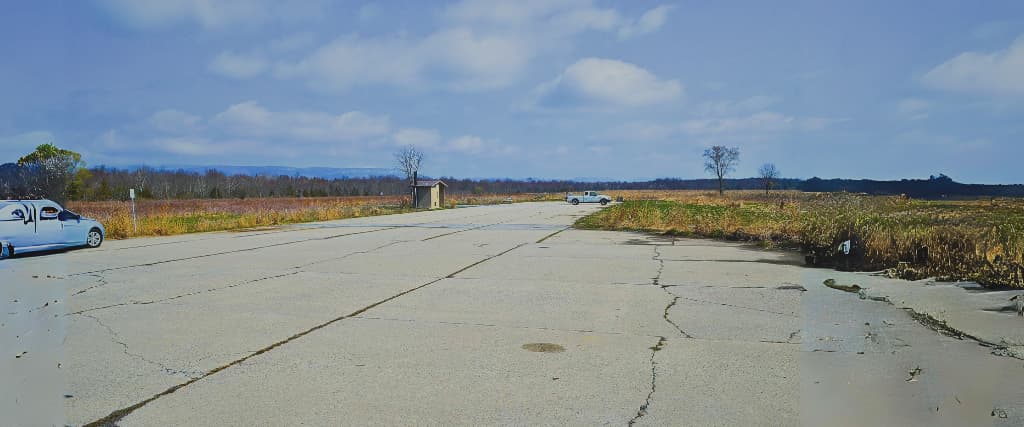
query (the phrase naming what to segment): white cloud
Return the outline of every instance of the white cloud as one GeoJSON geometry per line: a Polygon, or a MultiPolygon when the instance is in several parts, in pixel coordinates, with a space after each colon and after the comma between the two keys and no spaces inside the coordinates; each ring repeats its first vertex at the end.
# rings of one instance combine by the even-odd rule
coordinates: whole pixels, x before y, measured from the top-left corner
{"type": "Polygon", "coordinates": [[[598,139],[633,141],[655,141],[667,139],[680,133],[680,127],[677,125],[643,121],[630,122],[620,125],[614,127],[598,139]]]}
{"type": "Polygon", "coordinates": [[[492,157],[512,155],[518,153],[518,148],[513,146],[502,144],[494,140],[485,139],[481,137],[473,135],[465,135],[449,140],[440,150],[445,151],[454,152],[492,157]]]}
{"type": "Polygon", "coordinates": [[[327,91],[338,91],[347,89],[352,85],[373,83],[382,84],[411,85],[418,82],[423,68],[423,57],[408,40],[399,38],[377,39],[362,39],[354,37],[344,37],[336,40],[316,50],[305,58],[295,62],[279,62],[275,68],[275,74],[282,78],[299,78],[307,80],[312,89],[327,91]]]}
{"type": "Polygon", "coordinates": [[[37,146],[48,143],[55,143],[55,138],[53,134],[47,131],[34,131],[8,136],[0,136],[0,164],[12,162],[17,162],[18,159],[34,151],[37,146]]]}
{"type": "Polygon", "coordinates": [[[477,34],[466,28],[459,28],[435,33],[416,49],[422,55],[428,55],[423,58],[424,63],[444,68],[458,76],[454,86],[459,89],[486,89],[505,86],[515,81],[525,68],[534,53],[525,40],[511,36],[477,34]],[[438,61],[436,65],[432,63],[434,59],[438,61]]]}
{"type": "Polygon", "coordinates": [[[201,118],[191,114],[177,110],[171,109],[165,109],[155,113],[148,119],[148,123],[155,129],[163,132],[174,133],[186,133],[195,131],[201,126],[201,118]]]}
{"type": "Polygon", "coordinates": [[[832,126],[838,124],[850,121],[849,118],[812,117],[802,117],[796,119],[796,126],[798,130],[809,131],[818,131],[823,130],[832,126]]]}
{"type": "Polygon", "coordinates": [[[287,23],[316,18],[321,15],[322,2],[314,0],[97,0],[97,4],[113,18],[128,27],[139,29],[162,29],[181,24],[196,24],[207,29],[216,29],[239,25],[252,26],[274,21],[287,23]]]}
{"type": "Polygon", "coordinates": [[[683,85],[676,80],[663,80],[641,67],[617,60],[594,58],[584,58],[571,65],[557,78],[539,88],[536,103],[539,108],[551,108],[612,109],[631,107],[638,107],[669,102],[680,98],[683,92],[683,85]]]}
{"type": "Polygon", "coordinates": [[[275,39],[268,43],[268,50],[275,53],[280,53],[293,51],[305,48],[311,45],[315,42],[315,37],[312,33],[302,32],[275,39]]]}
{"type": "Polygon", "coordinates": [[[516,1],[496,0],[464,0],[447,7],[442,15],[449,20],[462,23],[471,22],[482,23],[486,25],[525,25],[532,24],[556,14],[561,14],[577,10],[592,8],[590,0],[520,0],[516,1]]]}
{"type": "Polygon", "coordinates": [[[168,137],[166,138],[158,138],[150,141],[151,144],[159,148],[163,151],[170,153],[192,156],[200,156],[221,154],[233,148],[221,143],[215,143],[206,138],[196,137],[168,137]]]}
{"type": "Polygon", "coordinates": [[[616,9],[596,7],[591,0],[464,0],[447,7],[442,14],[445,20],[458,26],[467,25],[489,28],[515,29],[534,34],[543,34],[542,38],[573,35],[586,31],[611,31],[617,29],[631,33],[648,32],[654,31],[663,24],[665,16],[672,7],[662,6],[651,10],[635,20],[625,19],[616,9]]]}
{"type": "Polygon", "coordinates": [[[689,134],[701,135],[757,133],[780,132],[795,130],[808,131],[819,131],[835,124],[847,121],[849,119],[839,118],[813,117],[796,117],[769,111],[764,111],[742,116],[698,119],[684,121],[681,126],[682,131],[689,134]]]}
{"type": "Polygon", "coordinates": [[[899,101],[896,106],[898,116],[912,120],[921,120],[927,118],[931,107],[931,103],[924,100],[913,98],[907,98],[899,101]]]}
{"type": "Polygon", "coordinates": [[[435,147],[441,142],[441,137],[438,131],[434,129],[404,128],[394,132],[393,138],[395,143],[402,146],[411,145],[423,148],[430,148],[435,147]]]}
{"type": "Polygon", "coordinates": [[[697,106],[697,111],[703,115],[714,115],[716,116],[740,114],[763,110],[779,103],[782,99],[772,96],[756,95],[744,99],[733,101],[728,100],[704,102],[697,106]]]}
{"type": "Polygon", "coordinates": [[[748,132],[774,132],[792,129],[796,122],[796,118],[773,112],[759,112],[746,116],[688,120],[683,122],[681,128],[684,132],[692,134],[714,134],[748,132]]]}
{"type": "Polygon", "coordinates": [[[595,137],[595,139],[633,141],[661,141],[682,136],[701,136],[705,137],[726,136],[747,136],[760,137],[764,135],[798,131],[808,132],[819,131],[848,120],[841,118],[811,117],[797,117],[770,111],[761,111],[752,114],[706,118],[696,118],[674,123],[664,123],[645,121],[628,122],[614,127],[602,134],[595,137]]]}
{"type": "Polygon", "coordinates": [[[351,36],[338,39],[320,48],[297,62],[280,62],[276,68],[276,75],[283,78],[305,78],[313,88],[329,91],[341,91],[358,84],[383,84],[413,87],[423,85],[428,73],[450,88],[469,90],[486,89],[505,86],[515,81],[522,72],[533,55],[532,49],[528,42],[509,35],[482,34],[468,28],[456,28],[437,32],[423,39],[391,38],[364,39],[351,36]]]}
{"type": "Polygon", "coordinates": [[[387,135],[390,129],[389,118],[385,116],[374,116],[358,111],[348,112],[338,115],[321,112],[291,111],[279,112],[271,111],[252,101],[248,101],[231,106],[211,119],[211,123],[234,135],[253,137],[267,137],[293,139],[308,141],[350,141],[387,135]]]}
{"type": "Polygon", "coordinates": [[[448,147],[452,150],[457,151],[477,153],[481,151],[484,147],[484,141],[481,137],[467,135],[456,138],[449,142],[448,147]]]}
{"type": "Polygon", "coordinates": [[[361,6],[359,10],[358,15],[359,19],[363,21],[368,21],[373,19],[377,17],[380,13],[380,6],[375,3],[366,3],[361,6]]]}
{"type": "Polygon", "coordinates": [[[666,20],[668,15],[675,7],[671,5],[662,5],[649,10],[642,15],[634,22],[627,23],[621,27],[618,34],[620,38],[628,38],[651,33],[662,27],[666,20]]]}
{"type": "Polygon", "coordinates": [[[619,25],[622,19],[617,11],[610,9],[601,9],[590,7],[586,7],[569,11],[551,18],[551,24],[556,30],[572,34],[589,30],[608,31],[613,29],[619,25]]]}
{"type": "Polygon", "coordinates": [[[267,62],[262,56],[254,54],[247,55],[243,54],[237,54],[230,52],[222,52],[213,59],[209,65],[209,69],[213,72],[220,75],[228,77],[241,79],[253,77],[262,73],[268,68],[267,62]]]}
{"type": "MultiPolygon", "coordinates": [[[[595,7],[591,0],[464,0],[448,6],[442,10],[438,27],[420,36],[405,35],[366,37],[350,35],[333,40],[305,56],[295,60],[280,60],[275,63],[275,75],[281,78],[303,80],[315,91],[343,91],[358,85],[390,85],[418,89],[438,87],[463,91],[485,90],[508,87],[519,80],[533,60],[551,52],[569,50],[574,36],[587,31],[616,31],[626,22],[615,9],[595,7]]],[[[669,7],[660,7],[649,11],[635,22],[630,22],[630,33],[649,32],[661,25],[669,7]]]]}
{"type": "Polygon", "coordinates": [[[1024,36],[1016,39],[1007,49],[994,52],[964,52],[928,71],[922,78],[923,83],[932,87],[946,90],[978,93],[1024,95],[1024,36]]]}

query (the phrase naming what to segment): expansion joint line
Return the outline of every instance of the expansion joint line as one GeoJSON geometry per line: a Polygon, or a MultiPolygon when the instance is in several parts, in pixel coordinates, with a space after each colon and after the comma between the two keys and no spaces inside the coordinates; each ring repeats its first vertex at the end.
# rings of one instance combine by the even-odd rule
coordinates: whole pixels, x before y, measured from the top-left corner
{"type": "Polygon", "coordinates": [[[337,234],[324,237],[318,237],[294,241],[283,242],[259,246],[226,251],[180,258],[169,259],[140,264],[108,268],[92,271],[71,274],[70,276],[92,275],[109,271],[121,270],[141,267],[145,267],[189,260],[239,253],[254,251],[275,247],[298,244],[307,242],[328,240],[336,238],[377,232],[391,230],[395,229],[400,227],[385,227],[377,229],[350,233],[337,234]]]}
{"type": "Polygon", "coordinates": [[[346,319],[358,316],[376,307],[446,279],[451,278],[462,272],[522,247],[530,243],[523,243],[514,247],[483,259],[462,268],[444,277],[435,279],[386,298],[347,314],[339,316],[309,328],[280,341],[271,344],[228,363],[197,376],[191,377],[188,381],[178,384],[133,405],[116,410],[104,417],[86,424],[85,427],[112,426],[133,412],[164,396],[174,393],[181,389],[229,368],[239,365],[254,357],[261,355],[305,336],[311,333],[346,319]]]}
{"type": "Polygon", "coordinates": [[[543,237],[536,242],[538,244],[543,242],[550,238],[554,237],[558,234],[563,232],[573,227],[571,226],[567,226],[543,237]]]}
{"type": "Polygon", "coordinates": [[[191,296],[228,289],[251,284],[298,274],[299,271],[285,273],[257,278],[229,285],[190,292],[160,299],[141,301],[132,301],[85,309],[75,312],[69,313],[66,315],[84,315],[83,313],[131,305],[146,305],[159,303],[191,296]]]}

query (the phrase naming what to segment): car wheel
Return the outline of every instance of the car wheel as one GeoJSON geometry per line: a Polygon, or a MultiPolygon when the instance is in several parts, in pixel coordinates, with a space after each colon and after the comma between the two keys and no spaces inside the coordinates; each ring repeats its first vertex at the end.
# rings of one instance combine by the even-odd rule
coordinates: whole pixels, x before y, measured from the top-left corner
{"type": "Polygon", "coordinates": [[[601,205],[603,206],[608,204],[608,200],[606,199],[602,199],[600,202],[601,205]]]}
{"type": "Polygon", "coordinates": [[[579,204],[579,200],[577,199],[572,199],[571,202],[572,205],[577,205],[579,204]]]}
{"type": "Polygon", "coordinates": [[[103,236],[99,229],[94,228],[89,231],[87,236],[86,245],[91,248],[97,248],[102,244],[103,240],[103,236]]]}

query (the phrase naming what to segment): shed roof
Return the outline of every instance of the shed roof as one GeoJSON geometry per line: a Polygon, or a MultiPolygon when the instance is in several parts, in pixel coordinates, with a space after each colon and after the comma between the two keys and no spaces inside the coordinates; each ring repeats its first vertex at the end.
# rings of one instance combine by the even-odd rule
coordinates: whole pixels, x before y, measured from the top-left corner
{"type": "Polygon", "coordinates": [[[440,180],[418,180],[414,186],[417,187],[433,187],[439,185],[447,187],[447,184],[440,180]]]}

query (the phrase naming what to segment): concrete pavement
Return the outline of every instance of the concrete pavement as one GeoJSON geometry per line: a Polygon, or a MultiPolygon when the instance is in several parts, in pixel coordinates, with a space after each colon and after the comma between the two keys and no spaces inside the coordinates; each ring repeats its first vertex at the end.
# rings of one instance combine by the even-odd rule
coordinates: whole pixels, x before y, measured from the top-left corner
{"type": "Polygon", "coordinates": [[[860,280],[858,275],[803,268],[794,254],[720,242],[568,229],[575,219],[599,208],[555,203],[524,203],[355,219],[243,232],[230,232],[106,242],[102,248],[1,261],[4,319],[0,415],[7,424],[33,425],[107,423],[122,425],[481,425],[1024,425],[1024,361],[995,355],[971,341],[939,335],[894,306],[823,287],[823,279],[860,280]]]}

